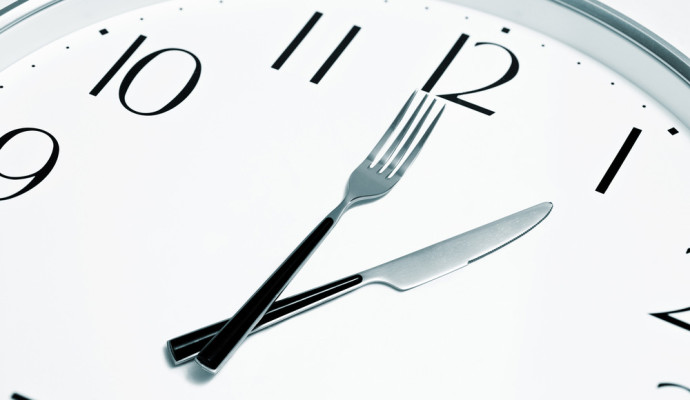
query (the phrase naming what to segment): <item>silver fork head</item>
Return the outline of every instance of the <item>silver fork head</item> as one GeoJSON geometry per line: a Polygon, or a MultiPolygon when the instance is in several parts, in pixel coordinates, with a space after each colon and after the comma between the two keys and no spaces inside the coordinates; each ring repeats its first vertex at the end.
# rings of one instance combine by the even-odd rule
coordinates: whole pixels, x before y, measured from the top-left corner
{"type": "Polygon", "coordinates": [[[349,201],[355,201],[378,198],[386,194],[400,179],[414,160],[438,121],[445,107],[440,109],[421,137],[415,142],[418,134],[435,104],[437,99],[433,100],[414,127],[411,133],[407,134],[423,108],[429,94],[425,94],[401,130],[391,142],[390,139],[397,127],[399,126],[417,94],[416,90],[409,98],[387,130],[362,163],[353,172],[349,180],[346,198],[349,201]]]}

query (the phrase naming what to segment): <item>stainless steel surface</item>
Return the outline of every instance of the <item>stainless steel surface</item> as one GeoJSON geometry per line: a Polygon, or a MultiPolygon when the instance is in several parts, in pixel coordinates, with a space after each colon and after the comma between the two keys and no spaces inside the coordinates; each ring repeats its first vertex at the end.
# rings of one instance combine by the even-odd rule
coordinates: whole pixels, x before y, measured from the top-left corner
{"type": "Polygon", "coordinates": [[[260,329],[264,329],[371,283],[382,283],[401,291],[409,290],[460,269],[496,251],[521,237],[543,221],[551,212],[553,204],[549,202],[544,202],[484,225],[377,266],[357,273],[364,279],[361,283],[341,291],[333,295],[308,305],[262,326],[260,329]]]}
{"type": "Polygon", "coordinates": [[[387,130],[362,163],[351,173],[347,186],[346,193],[342,201],[328,216],[336,223],[348,208],[360,202],[375,200],[387,194],[400,179],[413,161],[426,141],[443,112],[445,105],[439,111],[420,139],[415,144],[415,140],[436,102],[435,98],[417,123],[412,132],[408,135],[409,130],[423,107],[428,95],[424,95],[402,129],[389,146],[387,144],[417,96],[417,90],[410,97],[387,130]]]}
{"type": "MultiPolygon", "coordinates": [[[[255,328],[252,333],[262,330],[356,290],[367,284],[380,282],[402,291],[410,289],[455,271],[497,250],[523,236],[547,217],[553,208],[552,202],[544,202],[482,226],[390,261],[381,265],[355,274],[350,277],[362,276],[362,280],[358,283],[350,286],[345,283],[347,278],[342,278],[316,289],[310,289],[293,297],[302,299],[297,303],[289,303],[290,312],[283,315],[255,328]],[[324,296],[325,290],[318,289],[328,287],[328,295],[324,296]],[[310,292],[311,296],[303,296],[310,292]]],[[[190,354],[183,358],[176,359],[171,340],[167,342],[168,350],[175,365],[180,365],[194,358],[196,354],[190,354]]],[[[202,340],[206,336],[198,336],[196,340],[202,340]]]]}
{"type": "Polygon", "coordinates": [[[664,64],[682,79],[686,84],[690,85],[690,59],[679,50],[648,29],[614,9],[596,0],[551,0],[576,11],[602,24],[626,38],[644,50],[664,64]]]}
{"type": "MultiPolygon", "coordinates": [[[[446,106],[442,106],[420,139],[415,140],[436,102],[434,99],[417,122],[418,115],[423,108],[428,95],[424,95],[402,129],[389,144],[391,137],[405,117],[408,110],[414,102],[418,92],[414,91],[387,130],[362,163],[351,173],[343,200],[324,218],[325,223],[329,218],[333,221],[308,249],[305,258],[295,267],[288,265],[292,255],[277,269],[274,275],[282,272],[287,267],[291,271],[274,284],[270,277],[239,310],[236,316],[246,310],[254,309],[263,311],[245,319],[253,323],[239,328],[230,321],[200,352],[195,361],[204,371],[215,374],[223,367],[255,327],[271,305],[299,271],[313,252],[333,228],[344,213],[355,204],[375,200],[387,194],[400,179],[416,157],[441,116],[446,106]],[[231,346],[225,346],[223,334],[235,334],[243,332],[231,346]],[[211,358],[223,360],[219,364],[209,365],[211,358]],[[273,299],[264,305],[262,301],[269,293],[273,299]],[[276,289],[264,294],[264,289],[269,286],[276,289]],[[416,121],[414,129],[408,134],[409,130],[416,121]],[[229,351],[221,350],[221,347],[227,347],[229,351]]],[[[301,251],[307,239],[295,251],[301,251]]]]}
{"type": "MultiPolygon", "coordinates": [[[[690,108],[686,106],[690,101],[690,91],[685,80],[665,63],[620,33],[611,29],[601,22],[552,0],[523,0],[519,1],[509,0],[442,0],[447,2],[457,4],[494,15],[531,28],[582,52],[614,70],[633,83],[663,105],[686,125],[690,125],[690,108]]],[[[682,41],[675,46],[688,53],[687,41],[682,41]]],[[[681,8],[676,12],[687,13],[686,9],[681,8]]],[[[656,6],[655,2],[649,4],[650,8],[656,6]]],[[[673,13],[674,9],[669,9],[668,13],[673,13]]],[[[683,29],[679,24],[677,29],[683,29]]]]}
{"type": "MultiPolygon", "coordinates": [[[[63,1],[64,0],[52,0],[48,1],[35,1],[28,4],[31,8],[17,16],[13,17],[10,21],[3,23],[0,27],[0,34],[1,34],[14,26],[27,19],[50,7],[63,1]]],[[[17,1],[0,10],[0,17],[21,6],[28,1],[17,1]]]]}
{"type": "Polygon", "coordinates": [[[441,242],[363,272],[364,284],[371,282],[380,282],[399,290],[407,290],[435,279],[461,268],[497,250],[520,237],[530,230],[548,216],[553,206],[551,202],[544,202],[441,242]]]}

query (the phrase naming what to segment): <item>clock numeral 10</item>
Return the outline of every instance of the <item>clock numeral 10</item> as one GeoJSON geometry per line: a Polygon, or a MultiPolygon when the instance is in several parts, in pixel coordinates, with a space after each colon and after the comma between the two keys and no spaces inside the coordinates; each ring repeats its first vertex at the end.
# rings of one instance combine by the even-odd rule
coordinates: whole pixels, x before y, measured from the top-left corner
{"type": "MultiPolygon", "coordinates": [[[[140,60],[128,71],[120,85],[119,92],[119,99],[124,108],[135,114],[149,116],[161,114],[171,110],[184,101],[192,92],[200,79],[201,69],[201,64],[199,59],[192,53],[186,50],[177,48],[168,48],[156,51],[146,56],[140,60]],[[195,61],[195,68],[190,78],[181,91],[169,102],[164,106],[158,110],[150,112],[144,112],[135,110],[128,105],[126,101],[126,95],[130,86],[139,73],[153,60],[158,56],[166,52],[174,52],[172,51],[186,53],[195,61]]],[[[124,53],[89,93],[94,96],[98,95],[114,76],[132,56],[146,39],[146,36],[140,35],[124,53]]]]}
{"type": "Polygon", "coordinates": [[[0,172],[0,177],[9,180],[29,180],[28,184],[18,191],[13,194],[4,197],[0,197],[0,201],[7,200],[17,197],[29,191],[34,188],[46,178],[57,162],[59,151],[59,146],[55,137],[48,132],[37,128],[21,128],[9,132],[0,137],[0,150],[14,138],[26,132],[38,132],[46,136],[50,139],[52,146],[51,153],[44,165],[35,172],[29,174],[18,176],[13,176],[0,172]]]}

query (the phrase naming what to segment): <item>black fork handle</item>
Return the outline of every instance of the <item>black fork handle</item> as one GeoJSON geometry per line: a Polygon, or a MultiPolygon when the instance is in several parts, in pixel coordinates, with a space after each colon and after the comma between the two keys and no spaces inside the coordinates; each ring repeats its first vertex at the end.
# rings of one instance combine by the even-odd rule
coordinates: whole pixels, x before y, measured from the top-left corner
{"type": "MultiPolygon", "coordinates": [[[[275,301],[253,330],[251,334],[296,315],[349,292],[355,289],[363,283],[362,275],[356,274],[292,296],[275,301]]],[[[176,366],[191,359],[213,338],[230,319],[227,319],[172,339],[168,341],[168,350],[176,366]]]]}
{"type": "Polygon", "coordinates": [[[329,215],[316,227],[240,309],[221,329],[196,356],[197,363],[207,371],[214,373],[227,361],[258,323],[280,294],[298,272],[309,257],[329,232],[334,224],[334,219],[329,215]]]}

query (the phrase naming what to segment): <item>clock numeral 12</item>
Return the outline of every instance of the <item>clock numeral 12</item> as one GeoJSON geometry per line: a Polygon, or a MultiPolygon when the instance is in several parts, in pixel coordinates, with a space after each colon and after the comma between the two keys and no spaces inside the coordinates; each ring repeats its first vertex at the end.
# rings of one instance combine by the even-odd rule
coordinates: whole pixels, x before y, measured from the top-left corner
{"type": "MultiPolygon", "coordinates": [[[[492,45],[502,49],[510,55],[511,63],[506,73],[493,83],[484,87],[472,90],[462,92],[437,95],[439,97],[489,116],[495,113],[493,111],[478,105],[459,98],[462,95],[485,91],[507,83],[517,75],[519,68],[519,63],[515,54],[505,47],[496,43],[486,42],[479,42],[474,45],[476,46],[492,45]]],[[[469,35],[462,33],[435,71],[422,88],[422,91],[429,93],[433,88],[455,58],[469,38],[469,35]]]]}
{"type": "MultiPolygon", "coordinates": [[[[355,25],[350,30],[323,64],[311,79],[310,82],[318,84],[325,75],[341,55],[357,34],[361,28],[355,25]]],[[[279,70],[299,45],[311,31],[323,14],[319,12],[315,12],[310,19],[272,65],[273,69],[279,70]]]]}
{"type": "MultiPolygon", "coordinates": [[[[177,48],[166,48],[152,53],[139,60],[127,73],[123,79],[119,89],[119,99],[124,108],[135,114],[149,116],[161,114],[171,110],[184,101],[192,92],[200,79],[201,69],[201,64],[199,59],[192,53],[186,50],[177,48]],[[184,53],[192,57],[195,63],[195,68],[190,78],[181,91],[168,103],[158,110],[150,112],[143,112],[132,109],[126,102],[126,95],[130,86],[140,71],[159,55],[170,51],[175,51],[184,53]]],[[[96,97],[101,91],[130,58],[146,39],[146,36],[140,35],[124,53],[89,93],[96,97]]]]}

